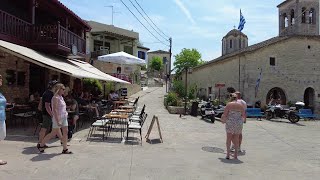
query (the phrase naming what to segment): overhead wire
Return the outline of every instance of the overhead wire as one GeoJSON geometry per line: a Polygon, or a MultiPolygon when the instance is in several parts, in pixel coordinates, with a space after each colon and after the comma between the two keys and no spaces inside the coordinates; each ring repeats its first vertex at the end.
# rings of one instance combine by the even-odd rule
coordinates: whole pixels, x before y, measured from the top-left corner
{"type": "Polygon", "coordinates": [[[130,9],[123,1],[124,0],[120,0],[122,3],[130,12],[139,22],[151,35],[164,45],[170,47],[169,45],[168,45],[162,41],[151,32],[139,19],[130,9]]]}
{"type": "Polygon", "coordinates": [[[169,40],[158,32],[149,22],[139,10],[134,4],[132,1],[133,0],[129,0],[130,2],[134,7],[137,11],[144,19],[150,26],[155,32],[167,41],[169,42],[169,40]]]}
{"type": "Polygon", "coordinates": [[[151,22],[162,34],[168,38],[171,38],[165,34],[152,20],[148,15],[137,1],[138,0],[135,0],[136,3],[147,17],[151,22]]]}

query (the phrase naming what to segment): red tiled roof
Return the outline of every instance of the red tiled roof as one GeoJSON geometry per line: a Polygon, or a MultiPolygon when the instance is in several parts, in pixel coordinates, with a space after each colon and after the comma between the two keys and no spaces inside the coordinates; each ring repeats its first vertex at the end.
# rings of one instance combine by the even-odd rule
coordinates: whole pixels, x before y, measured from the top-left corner
{"type": "Polygon", "coordinates": [[[66,11],[73,16],[81,23],[85,26],[86,26],[86,27],[88,30],[89,32],[91,29],[91,27],[82,19],[72,11],[63,4],[58,0],[53,0],[51,1],[57,4],[57,5],[66,11]]]}

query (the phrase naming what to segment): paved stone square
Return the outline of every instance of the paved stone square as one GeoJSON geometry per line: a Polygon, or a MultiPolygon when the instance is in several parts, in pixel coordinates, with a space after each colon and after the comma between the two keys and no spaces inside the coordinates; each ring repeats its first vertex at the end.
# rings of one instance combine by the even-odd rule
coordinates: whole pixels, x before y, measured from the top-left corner
{"type": "MultiPolygon", "coordinates": [[[[224,125],[218,121],[214,124],[196,117],[188,116],[181,118],[177,115],[168,114],[163,105],[163,97],[166,88],[149,88],[134,95],[134,97],[140,96],[139,107],[146,103],[146,111],[148,115],[143,131],[144,137],[153,115],[158,115],[164,142],[159,144],[155,139],[153,144],[147,143],[143,137],[142,147],[138,139],[138,133],[130,133],[130,137],[134,135],[133,141],[123,142],[120,136],[120,132],[111,133],[111,137],[104,141],[98,139],[86,141],[88,129],[82,129],[75,134],[68,148],[75,153],[71,155],[62,155],[59,141],[54,140],[44,154],[39,154],[35,146],[38,138],[32,136],[33,129],[27,130],[24,136],[8,135],[7,140],[0,142],[0,158],[8,161],[8,165],[0,166],[0,179],[74,179],[89,180],[93,179],[122,180],[137,180],[148,179],[157,180],[176,179],[180,180],[215,179],[257,179],[261,180],[278,179],[318,179],[320,175],[320,121],[301,121],[295,125],[286,120],[272,121],[249,119],[244,127],[243,153],[239,157],[239,161],[225,160],[225,134],[224,125]]],[[[149,138],[154,139],[159,138],[155,127],[149,138]]]]}

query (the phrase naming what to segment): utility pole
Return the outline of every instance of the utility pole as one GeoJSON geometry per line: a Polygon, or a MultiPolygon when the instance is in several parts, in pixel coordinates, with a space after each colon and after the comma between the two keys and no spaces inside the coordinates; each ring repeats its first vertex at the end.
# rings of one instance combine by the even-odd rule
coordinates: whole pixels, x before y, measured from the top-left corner
{"type": "Polygon", "coordinates": [[[103,6],[106,7],[110,7],[112,11],[112,25],[114,25],[114,14],[117,13],[121,13],[119,12],[114,12],[114,6],[110,5],[108,6],[103,6]]]}
{"type": "MultiPolygon", "coordinates": [[[[169,48],[170,46],[169,53],[169,57],[170,55],[169,60],[169,71],[166,72],[166,91],[166,92],[170,91],[168,89],[170,89],[171,85],[171,79],[170,81],[171,75],[171,64],[172,48],[172,39],[170,36],[169,40],[170,44],[169,48]],[[169,81],[169,88],[167,86],[168,86],[167,84],[169,81]]],[[[167,66],[166,69],[168,68],[167,66]]]]}

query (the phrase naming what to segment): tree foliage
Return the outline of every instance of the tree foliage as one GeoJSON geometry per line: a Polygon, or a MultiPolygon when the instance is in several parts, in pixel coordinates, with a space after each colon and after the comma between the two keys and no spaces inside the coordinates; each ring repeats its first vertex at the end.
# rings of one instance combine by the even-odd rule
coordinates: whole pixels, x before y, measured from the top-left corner
{"type": "Polygon", "coordinates": [[[156,56],[152,58],[151,63],[150,65],[151,69],[159,71],[162,69],[163,65],[162,59],[160,57],[156,56]]]}
{"type": "Polygon", "coordinates": [[[177,75],[181,75],[182,71],[183,71],[187,68],[191,68],[199,65],[204,63],[201,59],[201,54],[195,49],[188,49],[184,48],[179,54],[175,55],[175,60],[174,65],[176,69],[176,73],[177,75]]]}

